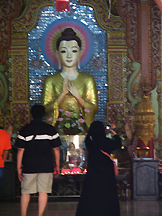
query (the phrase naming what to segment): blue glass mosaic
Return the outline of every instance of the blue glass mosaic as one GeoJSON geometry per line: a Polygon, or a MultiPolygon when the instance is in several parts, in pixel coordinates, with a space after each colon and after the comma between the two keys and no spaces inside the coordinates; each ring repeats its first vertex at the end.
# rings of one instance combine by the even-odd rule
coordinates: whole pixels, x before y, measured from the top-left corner
{"type": "Polygon", "coordinates": [[[41,103],[42,86],[45,78],[50,75],[57,73],[58,71],[49,64],[44,57],[40,48],[40,43],[42,35],[48,25],[57,20],[66,17],[76,19],[85,24],[89,28],[93,35],[94,39],[94,53],[90,61],[78,71],[83,72],[91,74],[95,78],[98,91],[99,107],[99,112],[96,114],[95,119],[105,122],[106,118],[107,91],[107,56],[107,35],[106,31],[101,28],[97,23],[95,18],[95,14],[92,8],[88,6],[80,6],[78,0],[70,0],[70,10],[67,12],[57,12],[55,5],[43,8],[40,13],[37,25],[28,34],[28,54],[29,76],[29,98],[31,105],[37,103],[41,103]]]}

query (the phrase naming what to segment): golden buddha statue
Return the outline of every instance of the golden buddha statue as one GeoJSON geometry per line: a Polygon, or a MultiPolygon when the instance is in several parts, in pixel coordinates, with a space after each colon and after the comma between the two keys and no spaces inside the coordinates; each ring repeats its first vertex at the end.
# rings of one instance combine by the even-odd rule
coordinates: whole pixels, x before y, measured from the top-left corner
{"type": "Polygon", "coordinates": [[[57,121],[60,116],[60,111],[63,110],[66,112],[73,110],[77,115],[78,119],[82,116],[84,120],[87,127],[89,127],[94,118],[95,115],[98,110],[98,101],[96,85],[94,78],[90,74],[82,73],[78,72],[77,67],[80,68],[79,60],[80,58],[81,45],[81,41],[72,28],[66,28],[62,33],[62,35],[57,39],[56,44],[56,49],[57,49],[56,53],[60,70],[62,68],[61,73],[50,76],[45,79],[43,90],[42,99],[42,104],[45,106],[47,115],[47,122],[53,125],[55,125],[57,121]]]}

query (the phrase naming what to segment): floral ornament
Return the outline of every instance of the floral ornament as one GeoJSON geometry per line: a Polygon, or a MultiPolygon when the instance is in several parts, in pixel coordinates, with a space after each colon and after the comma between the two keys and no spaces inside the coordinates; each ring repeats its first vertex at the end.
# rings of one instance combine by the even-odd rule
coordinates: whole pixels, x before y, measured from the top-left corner
{"type": "MultiPolygon", "coordinates": [[[[83,119],[83,115],[80,113],[79,117],[78,114],[73,110],[71,105],[69,105],[70,109],[67,111],[66,111],[63,109],[59,109],[60,114],[58,119],[57,120],[56,124],[59,130],[62,134],[73,135],[78,134],[85,131],[85,120],[83,119]]],[[[91,112],[87,109],[84,109],[85,112],[91,112]]]]}
{"type": "Polygon", "coordinates": [[[90,110],[86,108],[83,110],[88,113],[90,112],[90,110]]]}
{"type": "Polygon", "coordinates": [[[98,69],[102,69],[104,64],[104,60],[103,57],[97,56],[93,58],[93,63],[94,67],[98,69]]]}
{"type": "Polygon", "coordinates": [[[43,63],[43,61],[41,59],[37,58],[33,58],[31,62],[31,66],[36,69],[40,68],[39,69],[42,67],[43,63]]]}

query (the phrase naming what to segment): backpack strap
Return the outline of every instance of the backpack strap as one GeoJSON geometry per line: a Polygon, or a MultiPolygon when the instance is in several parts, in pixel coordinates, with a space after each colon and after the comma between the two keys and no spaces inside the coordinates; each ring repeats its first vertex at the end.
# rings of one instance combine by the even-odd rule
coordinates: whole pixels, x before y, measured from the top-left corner
{"type": "Polygon", "coordinates": [[[101,152],[102,153],[109,157],[112,161],[114,165],[115,176],[116,175],[118,175],[119,171],[118,173],[118,169],[116,163],[110,155],[106,152],[102,150],[100,150],[101,152]]]}

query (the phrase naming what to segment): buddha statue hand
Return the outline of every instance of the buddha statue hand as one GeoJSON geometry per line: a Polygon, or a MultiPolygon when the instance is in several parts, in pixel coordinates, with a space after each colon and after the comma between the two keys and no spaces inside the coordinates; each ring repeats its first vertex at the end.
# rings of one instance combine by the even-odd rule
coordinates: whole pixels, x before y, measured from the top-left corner
{"type": "Polygon", "coordinates": [[[84,100],[82,99],[78,90],[70,80],[68,84],[68,89],[70,93],[74,96],[82,107],[84,107],[84,100]]]}
{"type": "Polygon", "coordinates": [[[63,86],[63,90],[59,97],[58,98],[58,102],[57,100],[58,104],[59,105],[60,105],[64,99],[65,96],[69,93],[68,86],[68,82],[69,82],[67,78],[65,80],[64,78],[63,86]]]}
{"type": "Polygon", "coordinates": [[[76,98],[80,98],[80,95],[78,90],[70,80],[68,83],[68,89],[71,94],[76,98]]]}
{"type": "Polygon", "coordinates": [[[69,93],[68,86],[69,81],[66,77],[66,79],[64,79],[63,86],[63,95],[65,95],[69,93]]]}

